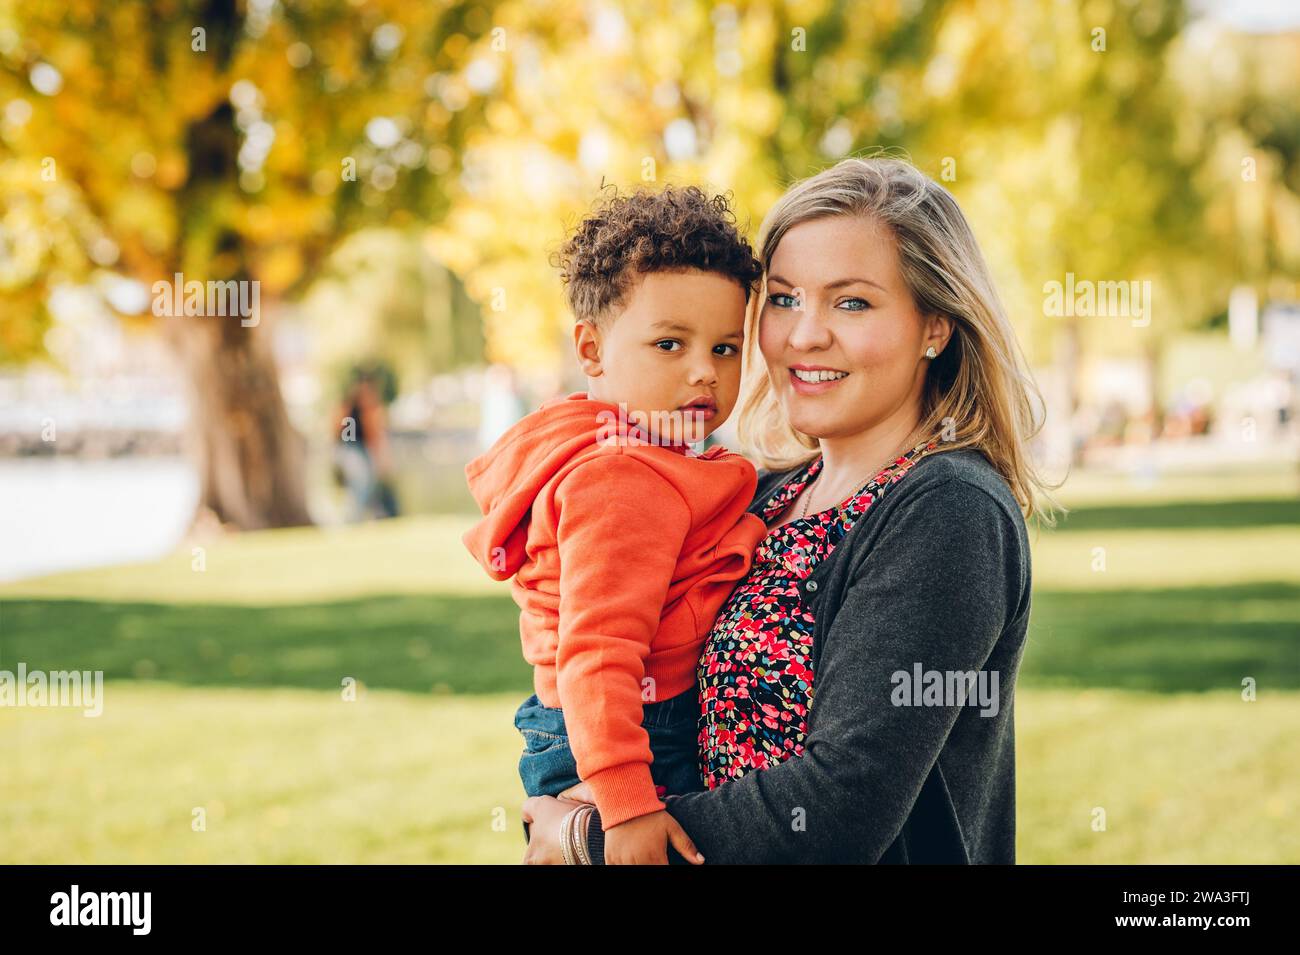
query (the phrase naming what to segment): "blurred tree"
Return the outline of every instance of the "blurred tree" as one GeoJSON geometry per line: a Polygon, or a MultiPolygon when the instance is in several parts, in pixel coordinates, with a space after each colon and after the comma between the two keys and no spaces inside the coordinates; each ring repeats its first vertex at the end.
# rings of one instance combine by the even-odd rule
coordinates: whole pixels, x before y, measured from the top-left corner
{"type": "MultiPolygon", "coordinates": [[[[272,318],[275,300],[300,293],[341,238],[368,224],[407,225],[445,215],[465,129],[479,121],[481,95],[497,83],[493,63],[469,57],[475,39],[490,30],[490,4],[391,0],[300,2],[265,0],[141,0],[108,4],[87,0],[40,4],[0,0],[0,163],[6,172],[1,211],[5,234],[0,280],[6,299],[3,344],[12,358],[33,352],[46,288],[58,281],[82,278],[95,267],[116,269],[151,285],[160,280],[257,282],[265,316],[272,318]],[[64,215],[73,200],[88,211],[83,219],[64,215]]],[[[242,529],[306,523],[301,440],[289,424],[267,338],[267,320],[246,327],[237,317],[159,318],[182,361],[191,388],[196,450],[200,457],[201,506],[242,529]]]]}
{"type": "Polygon", "coordinates": [[[1191,294],[1185,278],[1212,260],[1215,251],[1197,230],[1206,198],[1187,184],[1206,159],[1206,144],[1183,135],[1186,99],[1169,72],[1170,49],[1188,20],[1183,0],[1157,0],[1139,5],[1119,2],[1020,5],[1004,2],[953,5],[929,78],[926,128],[921,137],[928,153],[954,157],[956,172],[951,182],[994,254],[1009,268],[1009,306],[1039,359],[1055,358],[1068,414],[1078,406],[1081,357],[1085,351],[1120,350],[1147,357],[1153,386],[1157,359],[1169,334],[1203,318],[1210,303],[1191,294]],[[1152,307],[1140,316],[1131,301],[1127,315],[1054,315],[1045,308],[1045,283],[1067,284],[1069,274],[1078,282],[1151,283],[1152,307]]]}
{"type": "MultiPolygon", "coordinates": [[[[783,3],[743,0],[732,4],[559,2],[542,8],[516,1],[504,3],[495,16],[509,36],[504,82],[466,142],[467,188],[440,232],[440,251],[486,303],[490,354],[517,365],[567,354],[562,291],[544,256],[607,181],[624,187],[684,180],[735,191],[742,218],[755,226],[787,183],[867,147],[898,147],[960,198],[1000,279],[1010,312],[1037,363],[1055,361],[1070,408],[1074,408],[1083,353],[1108,350],[1147,357],[1152,383],[1168,336],[1218,311],[1235,276],[1222,251],[1240,240],[1206,219],[1225,198],[1221,174],[1223,138],[1204,126],[1173,63],[1190,18],[1183,0],[1076,4],[1011,0],[931,0],[863,5],[824,0],[783,3]],[[1044,283],[1065,281],[1068,272],[1085,282],[1152,282],[1153,315],[1108,317],[1053,316],[1045,308],[1044,283]]],[[[1295,133],[1294,108],[1274,96],[1276,122],[1239,139],[1282,140],[1295,133]]],[[[1239,210],[1232,220],[1258,240],[1262,234],[1239,210]]],[[[1231,128],[1259,128],[1259,117],[1233,116],[1231,128]]],[[[1228,202],[1255,200],[1236,189],[1228,202]]]]}
{"type": "Polygon", "coordinates": [[[366,229],[349,236],[328,259],[302,301],[300,312],[313,330],[311,338],[316,363],[326,381],[339,381],[360,358],[381,359],[404,382],[418,382],[483,359],[483,332],[480,310],[467,294],[460,280],[432,255],[424,230],[366,229]]]}
{"type": "Polygon", "coordinates": [[[1300,298],[1300,112],[1296,103],[1296,90],[1300,88],[1300,33],[1269,35],[1234,34],[1218,23],[1201,22],[1185,34],[1173,66],[1191,105],[1184,118],[1189,134],[1209,145],[1208,161],[1196,172],[1195,187],[1209,200],[1201,228],[1214,248],[1219,266],[1204,275],[1223,301],[1229,285],[1252,284],[1261,297],[1300,298]]]}
{"type": "MultiPolygon", "coordinates": [[[[82,260],[142,277],[257,278],[268,300],[297,293],[324,268],[323,293],[374,300],[367,317],[335,316],[338,365],[382,328],[388,359],[405,372],[421,348],[456,357],[477,344],[458,319],[432,323],[430,308],[394,291],[399,284],[439,289],[443,279],[407,241],[374,236],[340,248],[338,240],[372,224],[403,234],[425,220],[438,224],[428,245],[484,310],[489,357],[523,368],[554,366],[568,351],[562,289],[546,257],[607,181],[625,188],[683,180],[734,193],[741,223],[752,230],[789,182],[866,147],[899,147],[963,201],[1036,362],[1055,358],[1073,404],[1082,354],[1093,349],[1147,355],[1153,374],[1168,335],[1220,310],[1229,286],[1294,276],[1300,243],[1295,68],[1264,73],[1250,64],[1279,62],[1294,53],[1294,37],[1267,54],[1239,39],[1205,35],[1181,0],[1091,0],[1087,5],[1016,0],[902,0],[856,5],[837,0],[630,3],[611,0],[412,5],[397,0],[124,2],[106,9],[86,0],[44,10],[0,0],[0,162],[15,185],[0,187],[0,281],[29,318],[0,330],[0,348],[29,353],[40,341],[38,286],[82,260]],[[1152,281],[1151,322],[1047,315],[1043,285],[1072,273],[1082,281],[1152,281]],[[342,272],[367,267],[378,255],[392,281],[342,272]],[[1258,178],[1241,176],[1247,158],[1258,178]]],[[[245,527],[302,519],[300,479],[263,332],[220,320],[165,319],[193,380],[206,461],[204,502],[245,527]]]]}
{"type": "Polygon", "coordinates": [[[543,6],[508,0],[494,14],[506,44],[501,57],[505,81],[485,106],[484,124],[467,134],[464,191],[438,232],[438,255],[464,277],[472,294],[485,305],[490,357],[519,367],[558,362],[568,351],[562,288],[546,256],[577,221],[605,182],[628,188],[686,181],[733,193],[741,225],[752,232],[790,179],[808,174],[860,145],[904,142],[911,130],[902,112],[908,92],[917,85],[941,10],[938,4],[850,4],[820,0],[795,4],[609,3],[563,0],[543,6]]]}
{"type": "MultiPolygon", "coordinates": [[[[46,306],[46,284],[41,277],[61,277],[79,272],[87,249],[106,241],[76,189],[58,180],[42,179],[44,165],[35,158],[22,159],[6,154],[0,139],[0,289],[5,307],[0,315],[0,364],[23,362],[45,354],[44,336],[52,324],[46,306]]],[[[22,108],[11,103],[0,117],[22,115],[22,108]]]]}

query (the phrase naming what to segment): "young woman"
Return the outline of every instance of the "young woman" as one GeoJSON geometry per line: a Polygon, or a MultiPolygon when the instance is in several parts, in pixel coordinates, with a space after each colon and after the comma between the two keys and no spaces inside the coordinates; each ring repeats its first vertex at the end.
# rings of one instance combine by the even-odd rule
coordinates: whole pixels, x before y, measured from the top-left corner
{"type": "MultiPolygon", "coordinates": [[[[952,195],[902,160],[852,158],[793,186],[769,213],[760,233],[765,293],[748,319],[749,383],[740,420],[742,438],[765,467],[752,508],[770,527],[749,573],[717,616],[697,670],[701,696],[700,763],[707,791],[668,797],[667,808],[709,863],[842,862],[1008,863],[1015,861],[1014,690],[1030,610],[1030,558],[1024,517],[1040,512],[1044,486],[1029,461],[1027,442],[1036,429],[1032,381],[973,234],[952,195]]],[[[524,803],[532,834],[525,862],[602,861],[603,831],[595,809],[575,801],[538,796],[524,803]]]]}

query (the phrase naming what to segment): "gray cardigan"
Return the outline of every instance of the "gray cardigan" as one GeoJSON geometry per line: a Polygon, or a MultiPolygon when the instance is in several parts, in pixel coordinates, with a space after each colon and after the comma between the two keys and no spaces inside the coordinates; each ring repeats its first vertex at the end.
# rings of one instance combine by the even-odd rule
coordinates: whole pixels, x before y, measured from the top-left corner
{"type": "MultiPolygon", "coordinates": [[[[799,587],[816,618],[810,664],[815,676],[803,755],[702,792],[667,797],[667,808],[711,863],[1013,863],[1015,859],[1015,761],[1013,695],[1030,613],[1030,555],[1024,519],[1006,482],[978,451],[964,450],[927,455],[865,515],[799,587]]],[[[762,474],[751,511],[756,512],[790,472],[762,474]]],[[[603,860],[603,835],[597,815],[587,831],[593,859],[603,860]]]]}

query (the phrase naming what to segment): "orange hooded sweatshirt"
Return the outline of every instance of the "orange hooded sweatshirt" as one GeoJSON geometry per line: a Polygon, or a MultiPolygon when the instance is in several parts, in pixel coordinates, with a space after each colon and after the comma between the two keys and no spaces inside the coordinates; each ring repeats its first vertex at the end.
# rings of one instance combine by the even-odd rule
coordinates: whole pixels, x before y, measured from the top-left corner
{"type": "Polygon", "coordinates": [[[521,609],[520,628],[524,658],[534,666],[534,690],[543,705],[562,708],[579,775],[592,790],[605,829],[663,808],[651,779],[649,737],[643,727],[642,680],[652,679],[653,700],[664,701],[691,688],[704,639],[729,592],[750,568],[753,550],[767,531],[760,517],[747,513],[757,481],[753,466],[741,456],[716,446],[699,455],[686,449],[637,443],[616,425],[618,407],[577,393],[547,402],[519,422],[465,469],[470,489],[485,518],[463,536],[466,546],[495,580],[512,579],[512,596],[521,609]]]}

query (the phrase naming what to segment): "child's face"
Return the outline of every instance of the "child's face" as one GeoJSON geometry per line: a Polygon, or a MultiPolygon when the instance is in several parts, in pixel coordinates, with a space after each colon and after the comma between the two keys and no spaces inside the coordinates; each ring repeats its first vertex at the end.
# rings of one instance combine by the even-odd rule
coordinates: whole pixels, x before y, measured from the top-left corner
{"type": "Polygon", "coordinates": [[[739,391],[746,302],[743,288],[734,280],[712,272],[690,269],[676,272],[655,272],[638,275],[624,298],[622,309],[599,328],[580,322],[575,325],[575,344],[592,399],[625,405],[629,416],[640,415],[653,434],[671,444],[673,437],[692,443],[703,440],[726,420],[734,408],[739,391]]]}

